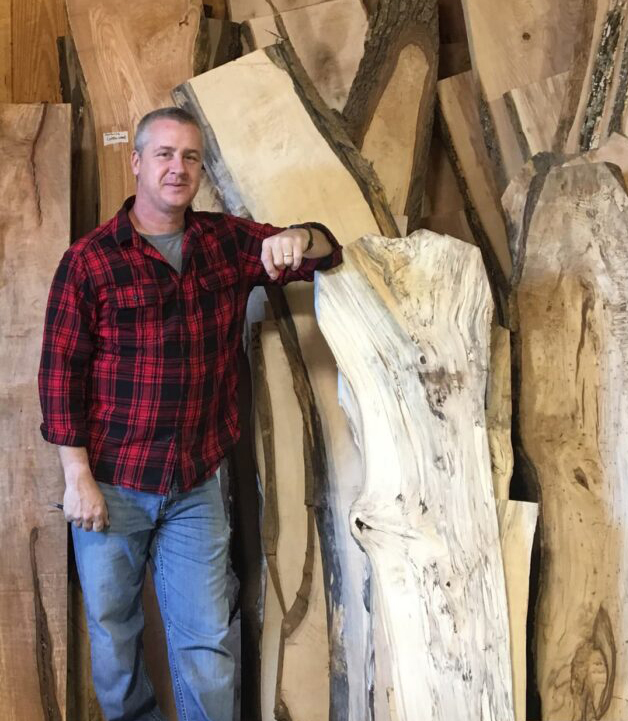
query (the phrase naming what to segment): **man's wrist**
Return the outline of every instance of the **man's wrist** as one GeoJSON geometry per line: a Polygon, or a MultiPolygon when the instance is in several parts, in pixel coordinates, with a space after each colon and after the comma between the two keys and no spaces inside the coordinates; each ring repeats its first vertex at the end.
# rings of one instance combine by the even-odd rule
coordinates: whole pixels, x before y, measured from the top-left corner
{"type": "Polygon", "coordinates": [[[303,249],[303,253],[309,252],[312,248],[314,244],[314,237],[312,229],[309,225],[299,224],[296,224],[288,226],[292,229],[300,229],[306,231],[307,235],[307,242],[305,248],[303,249]]]}

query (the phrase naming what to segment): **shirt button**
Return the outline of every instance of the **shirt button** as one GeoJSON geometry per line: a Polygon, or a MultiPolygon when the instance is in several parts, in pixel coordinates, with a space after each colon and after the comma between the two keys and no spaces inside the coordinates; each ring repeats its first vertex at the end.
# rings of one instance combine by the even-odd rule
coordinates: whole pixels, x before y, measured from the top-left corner
{"type": "Polygon", "coordinates": [[[175,435],[173,432],[166,437],[166,441],[170,442],[174,440],[175,436],[175,435]]]}

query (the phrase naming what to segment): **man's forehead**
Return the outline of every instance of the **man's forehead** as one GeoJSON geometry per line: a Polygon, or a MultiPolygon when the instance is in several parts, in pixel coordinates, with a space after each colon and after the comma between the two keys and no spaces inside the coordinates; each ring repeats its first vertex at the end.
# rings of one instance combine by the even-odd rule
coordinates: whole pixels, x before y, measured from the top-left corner
{"type": "Polygon", "coordinates": [[[172,148],[180,146],[182,142],[189,146],[200,149],[202,145],[202,139],[199,129],[194,125],[190,123],[183,123],[167,118],[159,118],[152,122],[147,128],[148,143],[155,147],[168,147],[172,148]]]}

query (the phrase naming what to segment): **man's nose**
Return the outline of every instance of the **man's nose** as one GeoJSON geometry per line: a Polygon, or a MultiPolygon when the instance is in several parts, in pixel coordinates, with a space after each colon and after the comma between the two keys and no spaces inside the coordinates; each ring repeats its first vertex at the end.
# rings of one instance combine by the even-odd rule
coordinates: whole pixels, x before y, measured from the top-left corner
{"type": "Polygon", "coordinates": [[[182,156],[175,153],[172,157],[170,163],[170,170],[177,173],[184,173],[186,169],[185,170],[185,165],[182,156]]]}

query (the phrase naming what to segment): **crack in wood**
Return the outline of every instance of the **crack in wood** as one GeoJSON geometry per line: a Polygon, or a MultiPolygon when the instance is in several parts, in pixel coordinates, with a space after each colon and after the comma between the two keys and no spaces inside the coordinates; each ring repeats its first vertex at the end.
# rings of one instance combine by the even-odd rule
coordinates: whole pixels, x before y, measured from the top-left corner
{"type": "Polygon", "coordinates": [[[37,563],[36,547],[39,536],[39,531],[38,527],[33,527],[30,532],[29,543],[30,561],[33,584],[33,588],[35,619],[35,630],[36,636],[35,647],[41,702],[41,706],[45,721],[63,721],[56,695],[56,688],[54,676],[53,655],[53,644],[48,625],[47,616],[42,596],[37,563]]]}
{"type": "Polygon", "coordinates": [[[38,144],[45,122],[48,104],[44,103],[41,106],[41,111],[36,131],[33,140],[29,160],[33,185],[36,209],[37,211],[37,225],[42,225],[41,195],[39,185],[37,168],[35,158],[38,144]]]}

